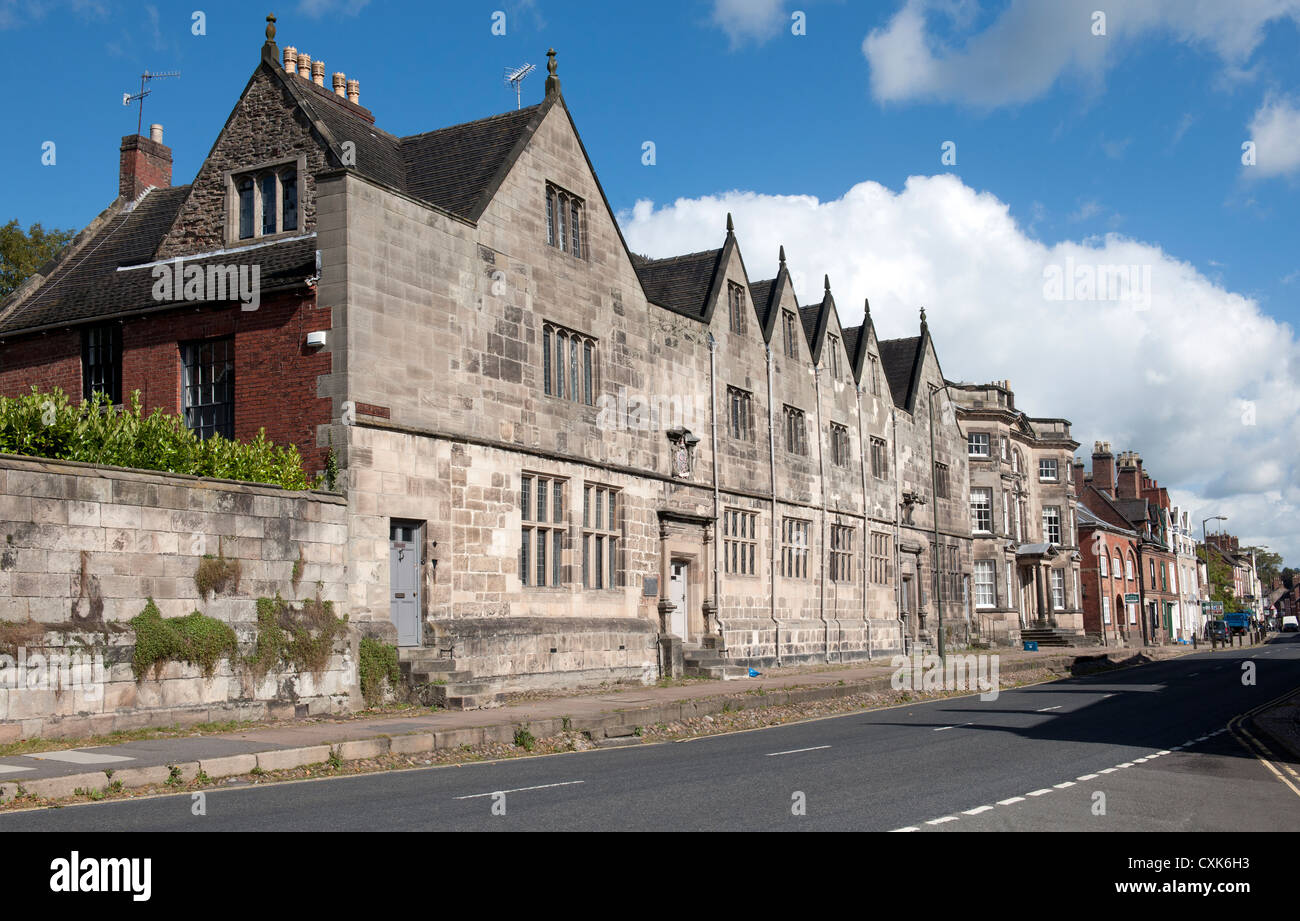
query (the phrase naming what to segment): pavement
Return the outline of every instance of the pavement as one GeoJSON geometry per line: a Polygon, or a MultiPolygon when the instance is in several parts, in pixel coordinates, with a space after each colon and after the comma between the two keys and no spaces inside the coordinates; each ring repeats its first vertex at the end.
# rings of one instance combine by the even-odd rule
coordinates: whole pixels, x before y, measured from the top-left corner
{"type": "MultiPolygon", "coordinates": [[[[1277,778],[1233,732],[1241,717],[1300,687],[1300,642],[1274,639],[1265,646],[1204,651],[1129,668],[1006,690],[989,702],[974,696],[945,698],[667,744],[642,744],[542,757],[207,789],[205,814],[195,816],[191,792],[0,815],[0,832],[31,829],[91,831],[142,830],[813,830],[945,831],[995,830],[1293,830],[1300,825],[1300,795],[1277,778]]],[[[718,686],[637,690],[637,696],[672,696],[683,706],[718,686]]],[[[825,691],[825,679],[846,680],[847,671],[798,676],[806,691],[825,691]]],[[[533,709],[583,702],[594,707],[611,702],[588,697],[528,705],[533,709]]],[[[500,720],[496,712],[434,715],[426,718],[500,720]]],[[[790,682],[792,676],[775,676],[775,687],[790,682]]]]}

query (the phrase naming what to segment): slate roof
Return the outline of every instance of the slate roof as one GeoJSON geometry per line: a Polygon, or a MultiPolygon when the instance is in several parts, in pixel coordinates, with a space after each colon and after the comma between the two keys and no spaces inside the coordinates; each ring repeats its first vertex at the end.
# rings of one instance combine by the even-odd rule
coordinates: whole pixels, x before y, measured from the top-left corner
{"type": "Polygon", "coordinates": [[[819,301],[815,303],[806,305],[799,308],[799,315],[811,350],[815,353],[818,340],[817,333],[818,321],[823,308],[824,301],[819,301]]]}
{"type": "Polygon", "coordinates": [[[693,319],[704,319],[708,296],[721,261],[722,248],[661,259],[649,259],[639,256],[633,256],[633,264],[647,297],[651,302],[693,319]]]}
{"type": "Polygon", "coordinates": [[[895,405],[904,409],[911,405],[912,389],[916,368],[921,360],[922,336],[879,341],[881,362],[895,405]]]}
{"type": "Polygon", "coordinates": [[[858,356],[859,343],[862,333],[863,327],[861,326],[851,327],[842,329],[845,349],[850,361],[855,363],[858,356]]]}
{"type": "Polygon", "coordinates": [[[20,330],[35,329],[97,317],[129,305],[120,300],[121,294],[108,277],[120,266],[138,264],[151,260],[162,237],[171,225],[191,187],[183,186],[147,192],[132,210],[124,210],[103,225],[81,249],[57,267],[35,291],[0,320],[0,335],[20,330]]]}
{"type": "Polygon", "coordinates": [[[491,191],[495,176],[525,132],[541,104],[464,124],[401,139],[400,150],[405,166],[405,189],[414,196],[471,219],[479,217],[485,194],[491,191]]]}
{"type": "Polygon", "coordinates": [[[367,111],[335,96],[327,90],[273,68],[303,107],[323,124],[337,145],[351,140],[356,146],[355,169],[360,175],[472,221],[480,216],[497,176],[544,103],[421,134],[397,137],[376,127],[367,111]]]}
{"type": "MultiPolygon", "coordinates": [[[[179,296],[170,302],[157,302],[152,295],[156,280],[148,262],[169,220],[157,229],[164,213],[175,208],[168,193],[185,192],[185,188],[150,191],[135,210],[108,223],[69,264],[56,271],[47,282],[0,323],[0,335],[17,332],[140,313],[181,303],[179,296]],[[153,208],[144,207],[150,199],[155,199],[153,208]]],[[[258,266],[258,286],[263,294],[277,289],[296,286],[315,273],[316,236],[312,235],[183,261],[185,265],[258,266]]],[[[226,302],[238,300],[236,294],[226,302]]]]}
{"type": "Polygon", "coordinates": [[[775,308],[776,278],[750,283],[750,295],[755,308],[761,329],[766,330],[771,313],[775,308]]]}

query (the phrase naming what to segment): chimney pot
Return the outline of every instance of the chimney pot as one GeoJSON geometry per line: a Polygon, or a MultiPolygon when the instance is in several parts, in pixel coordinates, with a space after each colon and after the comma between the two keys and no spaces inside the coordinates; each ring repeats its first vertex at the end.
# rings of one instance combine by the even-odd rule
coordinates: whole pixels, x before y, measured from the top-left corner
{"type": "Polygon", "coordinates": [[[163,125],[155,123],[150,125],[150,139],[156,143],[161,144],[163,143],[163,125]]]}
{"type": "Polygon", "coordinates": [[[334,72],[332,78],[333,91],[338,97],[346,98],[346,81],[344,72],[334,72]]]}
{"type": "Polygon", "coordinates": [[[346,84],[347,99],[351,102],[359,105],[359,80],[348,80],[346,84]]]}
{"type": "Polygon", "coordinates": [[[323,60],[316,60],[312,66],[312,81],[318,86],[324,87],[324,80],[325,66],[323,60]]]}
{"type": "Polygon", "coordinates": [[[297,64],[298,66],[297,75],[306,80],[310,80],[312,60],[310,55],[304,52],[300,52],[297,57],[297,64]]]}
{"type": "Polygon", "coordinates": [[[286,46],[283,51],[284,71],[289,74],[295,74],[297,70],[297,49],[293,46],[286,46]]]}

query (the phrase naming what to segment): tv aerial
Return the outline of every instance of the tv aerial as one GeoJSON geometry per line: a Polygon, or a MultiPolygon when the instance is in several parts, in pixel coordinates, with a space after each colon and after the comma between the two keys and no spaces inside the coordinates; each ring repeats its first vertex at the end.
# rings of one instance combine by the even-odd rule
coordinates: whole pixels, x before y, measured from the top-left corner
{"type": "Polygon", "coordinates": [[[505,84],[516,91],[517,99],[517,109],[521,109],[521,86],[524,79],[528,76],[536,69],[534,65],[526,63],[517,68],[506,68],[505,84]]]}
{"type": "Polygon", "coordinates": [[[138,102],[139,108],[137,134],[142,130],[143,99],[150,94],[151,90],[147,88],[149,81],[161,78],[180,77],[181,73],[177,71],[154,73],[145,70],[141,77],[140,91],[136,94],[124,93],[122,102],[123,106],[128,106],[133,102],[138,102]]]}

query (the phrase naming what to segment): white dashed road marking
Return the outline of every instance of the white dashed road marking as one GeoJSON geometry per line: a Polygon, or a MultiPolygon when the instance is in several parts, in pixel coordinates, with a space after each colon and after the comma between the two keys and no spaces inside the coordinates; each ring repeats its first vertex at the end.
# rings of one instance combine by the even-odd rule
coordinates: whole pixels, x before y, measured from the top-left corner
{"type": "Polygon", "coordinates": [[[580,780],[578,781],[564,782],[498,791],[455,797],[456,800],[465,800],[484,797],[495,796],[499,794],[515,793],[573,785],[585,783],[585,781],[580,780]]]}
{"type": "Polygon", "coordinates": [[[768,757],[793,754],[821,750],[830,748],[830,745],[822,745],[813,747],[772,753],[768,753],[766,756],[768,757]]]}
{"type": "Polygon", "coordinates": [[[984,812],[992,810],[994,807],[989,805],[985,805],[969,810],[962,811],[964,815],[972,816],[980,814],[984,812]]]}
{"type": "Polygon", "coordinates": [[[1025,797],[1013,797],[1004,800],[998,801],[998,805],[1006,806],[1025,801],[1025,797]]]}

